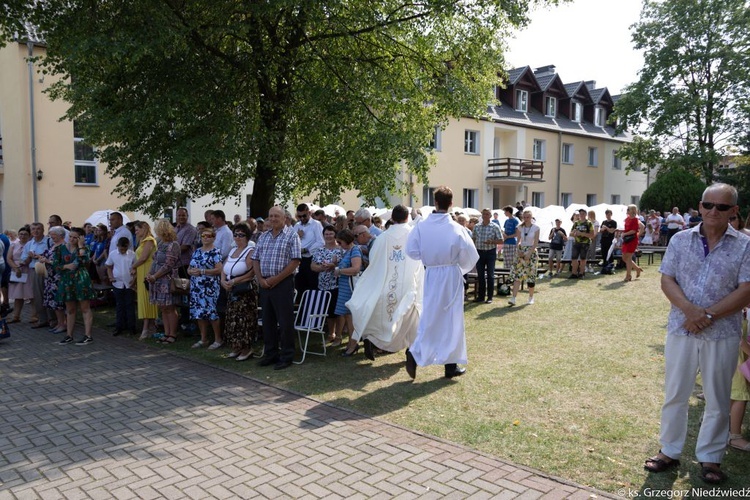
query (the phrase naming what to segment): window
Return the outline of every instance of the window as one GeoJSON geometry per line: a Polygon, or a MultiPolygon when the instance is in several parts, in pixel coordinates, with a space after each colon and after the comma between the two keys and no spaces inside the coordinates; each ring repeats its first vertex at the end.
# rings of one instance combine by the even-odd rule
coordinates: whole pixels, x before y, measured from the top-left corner
{"type": "Polygon", "coordinates": [[[478,208],[478,189],[463,189],[463,208],[478,208]]]}
{"type": "Polygon", "coordinates": [[[545,115],[549,117],[556,117],[556,111],[557,99],[553,97],[545,97],[545,115]]]}
{"type": "Polygon", "coordinates": [[[616,205],[622,204],[621,203],[621,199],[620,195],[613,195],[615,194],[611,195],[611,204],[616,205]]]}
{"type": "Polygon", "coordinates": [[[533,144],[532,156],[533,160],[545,160],[546,148],[546,140],[534,139],[533,144]]]}
{"type": "Polygon", "coordinates": [[[599,106],[595,106],[594,124],[600,127],[604,127],[606,119],[606,113],[605,109],[599,106]]]}
{"type": "Polygon", "coordinates": [[[572,117],[572,121],[580,123],[582,118],[583,107],[581,103],[575,102],[573,102],[572,117]]]}
{"type": "Polygon", "coordinates": [[[432,138],[429,144],[428,149],[436,151],[441,151],[441,130],[439,127],[435,127],[432,138]]]}
{"type": "Polygon", "coordinates": [[[422,200],[424,205],[434,206],[434,198],[433,194],[436,187],[423,186],[422,200]]]}
{"type": "Polygon", "coordinates": [[[562,163],[570,164],[574,164],[574,148],[573,144],[568,144],[564,143],[562,146],[562,163]]]}
{"type": "Polygon", "coordinates": [[[572,193],[561,193],[561,199],[560,203],[563,207],[567,207],[571,205],[573,202],[573,198],[572,193]]]}
{"type": "Polygon", "coordinates": [[[477,131],[465,130],[465,143],[464,152],[468,154],[479,154],[479,132],[477,131]]]}
{"type": "Polygon", "coordinates": [[[631,196],[631,204],[638,206],[640,201],[640,196],[633,195],[635,196],[631,196]]]}
{"type": "Polygon", "coordinates": [[[594,167],[598,166],[598,148],[594,147],[589,147],[588,150],[588,166],[592,166],[594,167]]]}
{"type": "Polygon", "coordinates": [[[593,206],[597,204],[597,195],[595,194],[587,194],[587,199],[586,203],[589,207],[593,206]]]}
{"type": "Polygon", "coordinates": [[[613,169],[619,170],[623,169],[622,168],[621,160],[617,155],[618,150],[613,150],[613,156],[612,154],[613,162],[612,160],[613,169]]]}
{"type": "Polygon", "coordinates": [[[76,184],[97,184],[96,171],[96,164],[94,152],[94,148],[84,142],[75,122],[74,123],[74,175],[76,184]]]}
{"type": "Polygon", "coordinates": [[[516,111],[527,112],[528,110],[528,92],[521,90],[516,90],[516,111]]]}
{"type": "Polygon", "coordinates": [[[544,201],[544,192],[532,192],[531,200],[532,202],[532,206],[539,207],[545,207],[546,205],[544,201]]]}

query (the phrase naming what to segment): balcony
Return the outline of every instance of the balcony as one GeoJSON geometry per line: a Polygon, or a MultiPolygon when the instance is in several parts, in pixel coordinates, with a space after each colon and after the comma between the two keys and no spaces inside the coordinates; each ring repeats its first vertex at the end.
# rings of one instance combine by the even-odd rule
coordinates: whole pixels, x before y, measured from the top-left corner
{"type": "Polygon", "coordinates": [[[487,160],[487,181],[502,181],[543,182],[544,162],[540,160],[533,160],[518,158],[495,158],[487,160]]]}

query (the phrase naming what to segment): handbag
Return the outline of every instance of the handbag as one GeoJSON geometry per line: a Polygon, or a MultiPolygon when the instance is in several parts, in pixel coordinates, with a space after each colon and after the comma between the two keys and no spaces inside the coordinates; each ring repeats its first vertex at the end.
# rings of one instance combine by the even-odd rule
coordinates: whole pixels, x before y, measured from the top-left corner
{"type": "Polygon", "coordinates": [[[250,281],[245,281],[240,283],[233,286],[231,292],[234,295],[246,295],[252,291],[252,280],[248,280],[250,281]]]}
{"type": "Polygon", "coordinates": [[[6,320],[4,319],[0,319],[0,340],[9,338],[11,336],[9,327],[6,320]]]}
{"type": "Polygon", "coordinates": [[[14,272],[12,272],[10,276],[9,281],[13,283],[26,283],[28,279],[28,273],[23,273],[19,276],[14,272]]]}
{"type": "Polygon", "coordinates": [[[183,296],[190,294],[190,281],[188,278],[172,277],[170,281],[170,293],[174,295],[178,295],[183,296]]]}
{"type": "Polygon", "coordinates": [[[631,234],[623,236],[623,242],[626,243],[633,241],[635,238],[636,237],[635,234],[631,234]]]}

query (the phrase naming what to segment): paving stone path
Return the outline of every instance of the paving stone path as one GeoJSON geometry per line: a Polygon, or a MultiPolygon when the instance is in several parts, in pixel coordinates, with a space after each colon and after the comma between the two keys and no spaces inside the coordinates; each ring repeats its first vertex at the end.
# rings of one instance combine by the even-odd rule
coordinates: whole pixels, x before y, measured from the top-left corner
{"type": "Polygon", "coordinates": [[[125,499],[346,498],[593,498],[609,496],[470,449],[307,398],[227,371],[174,356],[166,351],[95,330],[95,342],[87,346],[55,345],[60,336],[19,323],[11,325],[13,338],[0,342],[0,499],[125,499]]]}

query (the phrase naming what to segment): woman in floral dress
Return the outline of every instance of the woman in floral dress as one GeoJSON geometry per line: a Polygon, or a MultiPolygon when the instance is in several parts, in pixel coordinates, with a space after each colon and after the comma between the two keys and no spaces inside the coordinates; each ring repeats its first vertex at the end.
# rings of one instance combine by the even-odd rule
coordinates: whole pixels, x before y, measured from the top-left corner
{"type": "Polygon", "coordinates": [[[177,327],[178,317],[176,305],[181,302],[181,297],[173,295],[170,291],[171,278],[178,276],[180,249],[175,230],[168,219],[160,219],[155,226],[155,233],[159,241],[150,271],[146,278],[149,283],[149,301],[161,310],[163,323],[165,331],[165,337],[161,342],[168,344],[174,343],[177,337],[177,327]]]}
{"type": "Polygon", "coordinates": [[[56,296],[56,301],[65,304],[67,316],[67,336],[59,343],[63,345],[73,342],[73,334],[78,306],[80,306],[84,322],[84,337],[75,345],[86,345],[92,342],[93,313],[90,308],[90,300],[96,297],[87,268],[90,261],[89,252],[85,244],[85,231],[80,228],[72,228],[69,233],[69,244],[57,246],[53,256],[53,266],[56,273],[59,278],[56,296]]]}
{"type": "Polygon", "coordinates": [[[196,342],[192,347],[199,348],[209,345],[207,327],[210,322],[214,335],[214,341],[208,349],[216,349],[222,345],[220,320],[217,310],[217,303],[220,291],[221,257],[221,251],[214,247],[215,233],[213,228],[200,229],[201,246],[194,251],[187,273],[190,277],[190,317],[197,321],[201,337],[200,341],[196,342]]]}
{"type": "Polygon", "coordinates": [[[56,327],[50,331],[54,333],[61,333],[67,330],[64,310],[66,304],[57,301],[57,293],[60,277],[53,265],[53,257],[58,247],[64,245],[65,229],[61,226],[51,227],[48,233],[52,241],[52,245],[43,251],[37,262],[44,263],[47,274],[44,281],[43,302],[43,307],[54,310],[56,318],[56,327]]]}
{"type": "Polygon", "coordinates": [[[341,344],[341,338],[340,331],[337,336],[336,324],[337,323],[335,311],[338,294],[338,278],[334,276],[334,271],[345,252],[336,241],[336,230],[334,226],[328,224],[323,230],[324,246],[319,248],[313,253],[311,267],[313,271],[318,273],[318,290],[331,292],[331,298],[329,306],[327,323],[329,335],[328,340],[332,346],[337,346],[341,344]]]}
{"type": "Polygon", "coordinates": [[[253,270],[251,258],[255,245],[250,239],[251,231],[246,224],[242,223],[234,226],[233,235],[236,247],[231,250],[222,268],[221,277],[221,285],[227,293],[227,303],[225,333],[225,339],[231,345],[232,351],[227,357],[234,358],[238,361],[244,361],[252,356],[252,343],[255,339],[258,328],[257,321],[258,287],[253,270]]]}

